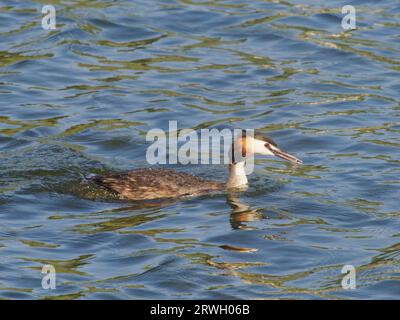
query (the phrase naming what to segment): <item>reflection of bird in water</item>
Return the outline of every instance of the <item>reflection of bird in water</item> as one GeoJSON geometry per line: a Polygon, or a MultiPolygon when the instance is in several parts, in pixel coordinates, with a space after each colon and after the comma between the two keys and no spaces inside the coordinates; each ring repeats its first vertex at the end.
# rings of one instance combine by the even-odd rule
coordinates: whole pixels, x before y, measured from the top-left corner
{"type": "Polygon", "coordinates": [[[301,160],[279,149],[276,143],[268,137],[260,135],[249,136],[244,130],[242,134],[235,139],[231,149],[232,160],[229,166],[229,175],[228,180],[225,184],[219,182],[207,180],[189,174],[166,169],[156,168],[147,168],[134,170],[122,173],[95,176],[89,179],[98,185],[115,194],[121,199],[134,200],[144,200],[202,195],[229,189],[239,188],[247,185],[247,179],[245,169],[245,163],[246,159],[255,154],[270,155],[276,156],[296,164],[300,164],[301,160]],[[238,149],[241,156],[236,156],[238,149]]]}
{"type": "Polygon", "coordinates": [[[262,214],[256,209],[252,209],[248,204],[242,203],[238,197],[234,193],[229,193],[227,197],[227,203],[231,206],[232,210],[230,216],[230,222],[233,229],[244,229],[248,230],[253,228],[246,225],[247,222],[257,221],[262,219],[262,214]]]}

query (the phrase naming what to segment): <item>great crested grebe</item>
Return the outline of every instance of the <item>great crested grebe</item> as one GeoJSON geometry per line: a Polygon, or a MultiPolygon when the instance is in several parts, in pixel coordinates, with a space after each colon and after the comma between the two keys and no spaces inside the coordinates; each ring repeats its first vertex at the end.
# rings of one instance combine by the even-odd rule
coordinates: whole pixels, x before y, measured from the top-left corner
{"type": "Polygon", "coordinates": [[[231,149],[231,156],[232,160],[229,166],[229,174],[228,181],[224,183],[208,180],[186,173],[160,168],[144,168],[115,174],[103,175],[97,175],[89,179],[100,186],[117,195],[120,199],[133,200],[147,200],[202,195],[219,191],[245,187],[248,182],[245,170],[245,164],[246,158],[256,154],[277,156],[294,164],[301,164],[302,161],[278,148],[277,144],[270,138],[261,134],[247,135],[245,131],[234,140],[231,149]],[[237,153],[233,150],[241,150],[241,156],[239,160],[235,162],[235,156],[237,153]]]}

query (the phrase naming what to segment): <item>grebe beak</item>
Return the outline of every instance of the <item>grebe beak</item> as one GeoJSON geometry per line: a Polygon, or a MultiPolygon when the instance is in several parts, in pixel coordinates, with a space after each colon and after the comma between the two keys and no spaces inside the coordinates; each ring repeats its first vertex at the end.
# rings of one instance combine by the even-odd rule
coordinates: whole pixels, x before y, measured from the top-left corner
{"type": "Polygon", "coordinates": [[[302,160],[301,160],[290,154],[285,152],[280,149],[279,148],[267,143],[267,144],[264,145],[273,153],[273,155],[283,159],[297,165],[303,163],[302,160]]]}

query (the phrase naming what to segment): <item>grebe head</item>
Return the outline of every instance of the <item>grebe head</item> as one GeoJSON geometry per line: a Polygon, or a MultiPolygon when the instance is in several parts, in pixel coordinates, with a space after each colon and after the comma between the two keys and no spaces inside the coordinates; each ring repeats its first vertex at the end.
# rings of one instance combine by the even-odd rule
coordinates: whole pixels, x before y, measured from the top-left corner
{"type": "Polygon", "coordinates": [[[245,169],[245,159],[256,154],[266,155],[270,155],[278,157],[297,165],[302,163],[302,161],[294,156],[281,150],[275,142],[269,137],[259,134],[249,135],[244,129],[240,135],[233,142],[231,150],[231,163],[229,166],[229,176],[227,184],[227,188],[236,188],[248,185],[247,184],[247,179],[245,169]]]}
{"type": "Polygon", "coordinates": [[[235,140],[233,145],[232,160],[233,164],[244,161],[249,157],[256,154],[265,155],[270,155],[278,157],[290,162],[294,164],[300,164],[303,162],[294,156],[280,149],[276,143],[269,137],[257,133],[253,135],[247,134],[243,129],[242,135],[238,136],[235,140]]]}

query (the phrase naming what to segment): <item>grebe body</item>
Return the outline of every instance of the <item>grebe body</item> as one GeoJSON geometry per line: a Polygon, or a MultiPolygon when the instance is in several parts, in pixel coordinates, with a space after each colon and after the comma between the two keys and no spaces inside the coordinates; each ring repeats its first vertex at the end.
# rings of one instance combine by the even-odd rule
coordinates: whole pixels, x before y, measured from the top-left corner
{"type": "Polygon", "coordinates": [[[194,196],[205,194],[217,191],[221,191],[225,189],[225,184],[213,181],[207,180],[201,178],[190,174],[162,168],[143,168],[115,174],[95,176],[91,179],[99,185],[116,194],[122,199],[137,200],[149,200],[163,198],[168,198],[194,196]]]}

